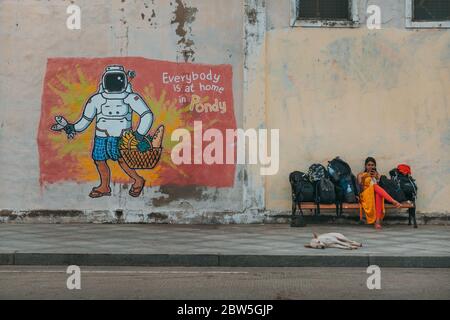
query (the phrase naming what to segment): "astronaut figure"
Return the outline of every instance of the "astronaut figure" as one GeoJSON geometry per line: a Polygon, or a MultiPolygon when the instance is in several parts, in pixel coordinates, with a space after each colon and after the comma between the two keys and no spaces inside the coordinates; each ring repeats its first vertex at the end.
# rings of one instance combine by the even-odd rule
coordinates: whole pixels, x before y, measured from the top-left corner
{"type": "Polygon", "coordinates": [[[150,109],[141,96],[134,92],[128,78],[132,79],[136,75],[131,71],[125,72],[124,66],[110,65],[105,70],[97,93],[90,97],[85,106],[82,117],[74,124],[67,123],[63,128],[69,138],[86,130],[94,119],[96,120],[96,127],[92,157],[96,165],[100,178],[100,185],[92,189],[89,195],[92,199],[111,195],[110,181],[111,175],[107,160],[117,161],[123,170],[134,182],[129,192],[131,196],[136,197],[140,195],[145,184],[145,180],[135,170],[130,168],[121,156],[119,150],[119,143],[124,132],[132,130],[132,112],[138,113],[140,119],[139,126],[133,133],[138,142],[137,149],[142,152],[148,151],[151,147],[149,142],[144,137],[148,134],[153,122],[153,115],[150,109]]]}

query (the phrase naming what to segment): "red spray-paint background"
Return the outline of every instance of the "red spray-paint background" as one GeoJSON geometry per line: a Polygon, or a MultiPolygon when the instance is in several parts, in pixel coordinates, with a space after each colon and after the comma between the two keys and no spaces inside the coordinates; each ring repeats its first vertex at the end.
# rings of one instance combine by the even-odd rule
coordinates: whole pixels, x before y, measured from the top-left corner
{"type": "MultiPolygon", "coordinates": [[[[204,131],[210,128],[219,129],[225,138],[225,129],[237,129],[233,103],[232,80],[232,69],[230,65],[209,65],[169,62],[133,57],[125,58],[53,58],[48,60],[43,87],[41,115],[38,136],[38,145],[40,160],[40,181],[42,185],[71,181],[79,183],[94,182],[99,180],[91,154],[93,140],[95,133],[95,120],[86,131],[76,136],[74,140],[68,140],[64,133],[52,132],[50,128],[54,122],[55,116],[62,115],[71,123],[76,122],[82,114],[84,106],[89,97],[96,93],[106,65],[122,65],[127,70],[135,70],[136,78],[132,80],[133,91],[141,95],[150,107],[155,117],[151,133],[162,123],[166,128],[163,145],[164,151],[160,161],[154,170],[140,170],[139,172],[146,180],[148,186],[173,185],[184,186],[191,185],[211,187],[233,187],[236,166],[227,164],[175,165],[171,160],[171,150],[178,142],[171,142],[171,133],[179,127],[193,131],[194,121],[202,121],[204,131]],[[192,81],[195,92],[175,92],[173,83],[163,83],[163,73],[171,76],[193,74],[215,75],[221,79],[215,82],[205,79],[192,81]],[[206,103],[214,103],[215,99],[226,104],[226,112],[197,112],[188,108],[193,94],[197,95],[206,103]],[[216,88],[223,88],[222,92],[217,90],[199,91],[200,83],[207,85],[215,84],[216,88]],[[179,99],[184,96],[185,101],[179,99]]],[[[129,179],[116,163],[109,161],[112,173],[112,182],[129,183],[129,179]]],[[[185,80],[180,85],[183,91],[192,84],[185,80]]],[[[133,121],[134,129],[139,119],[134,116],[133,121]]],[[[210,142],[203,142],[203,149],[210,142]]],[[[226,147],[224,143],[224,156],[226,147]]]]}

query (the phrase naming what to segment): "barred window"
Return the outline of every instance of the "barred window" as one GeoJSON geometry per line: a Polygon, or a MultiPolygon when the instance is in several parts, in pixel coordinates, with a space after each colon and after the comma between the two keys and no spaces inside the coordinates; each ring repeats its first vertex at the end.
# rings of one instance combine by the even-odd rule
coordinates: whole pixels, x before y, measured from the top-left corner
{"type": "Polygon", "coordinates": [[[413,5],[413,21],[445,21],[450,20],[450,0],[414,0],[413,5]]]}
{"type": "Polygon", "coordinates": [[[298,0],[297,5],[297,12],[298,14],[297,19],[302,20],[306,19],[317,20],[351,20],[351,15],[349,3],[349,0],[298,0]]]}
{"type": "Polygon", "coordinates": [[[358,2],[360,0],[291,0],[291,6],[290,25],[293,27],[328,27],[333,28],[346,27],[354,28],[359,27],[358,2]]]}

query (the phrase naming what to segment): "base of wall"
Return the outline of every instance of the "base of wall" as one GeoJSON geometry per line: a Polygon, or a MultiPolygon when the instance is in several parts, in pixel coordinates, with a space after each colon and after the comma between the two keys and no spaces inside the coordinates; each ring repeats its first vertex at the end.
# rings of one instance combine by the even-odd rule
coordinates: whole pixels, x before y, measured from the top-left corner
{"type": "MultiPolygon", "coordinates": [[[[0,210],[0,223],[54,223],[58,224],[71,223],[93,223],[116,224],[126,223],[137,224],[237,224],[290,224],[292,215],[288,212],[276,212],[264,210],[248,210],[244,212],[186,212],[182,211],[178,212],[154,212],[111,210],[98,211],[68,210],[34,210],[26,211],[0,210]]],[[[318,216],[305,215],[304,220],[306,224],[359,224],[359,216],[354,213],[344,213],[341,217],[337,217],[332,213],[325,213],[318,216]]],[[[417,223],[420,225],[450,225],[450,214],[428,213],[417,213],[417,223]]],[[[408,217],[407,213],[389,213],[384,220],[384,224],[408,224],[408,217]]]]}

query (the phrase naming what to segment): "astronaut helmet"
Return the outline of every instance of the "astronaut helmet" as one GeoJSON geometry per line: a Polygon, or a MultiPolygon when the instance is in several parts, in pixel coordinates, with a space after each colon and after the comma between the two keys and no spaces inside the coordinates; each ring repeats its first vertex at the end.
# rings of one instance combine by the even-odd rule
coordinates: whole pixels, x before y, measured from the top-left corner
{"type": "Polygon", "coordinates": [[[105,71],[102,78],[102,85],[105,92],[114,94],[121,93],[125,92],[128,86],[128,77],[123,66],[119,65],[111,65],[106,67],[105,71]]]}

